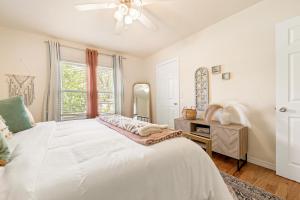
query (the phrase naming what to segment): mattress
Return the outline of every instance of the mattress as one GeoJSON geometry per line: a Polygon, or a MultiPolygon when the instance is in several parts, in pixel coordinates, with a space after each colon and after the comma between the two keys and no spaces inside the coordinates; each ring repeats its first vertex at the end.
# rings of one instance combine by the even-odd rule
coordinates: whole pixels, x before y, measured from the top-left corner
{"type": "Polygon", "coordinates": [[[13,160],[3,169],[0,178],[0,198],[11,200],[204,200],[208,199],[215,200],[231,200],[232,198],[217,168],[207,154],[196,144],[184,138],[175,138],[149,146],[144,146],[136,143],[93,119],[89,120],[80,120],[64,122],[47,122],[39,123],[33,128],[16,134],[9,142],[13,149],[13,160]]]}

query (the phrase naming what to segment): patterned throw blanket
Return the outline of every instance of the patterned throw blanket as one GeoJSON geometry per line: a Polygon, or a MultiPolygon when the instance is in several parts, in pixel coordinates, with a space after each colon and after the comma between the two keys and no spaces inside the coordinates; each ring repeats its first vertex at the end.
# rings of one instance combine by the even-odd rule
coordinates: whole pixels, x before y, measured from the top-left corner
{"type": "Polygon", "coordinates": [[[150,145],[169,139],[177,137],[179,137],[182,135],[182,131],[178,131],[169,129],[162,129],[160,132],[146,136],[140,136],[139,133],[139,129],[153,124],[136,120],[118,115],[109,115],[107,116],[101,116],[97,119],[100,123],[105,125],[112,129],[116,130],[119,133],[140,144],[146,145],[150,145]]]}
{"type": "Polygon", "coordinates": [[[130,132],[135,134],[139,134],[139,129],[148,125],[150,125],[150,123],[126,117],[119,115],[102,115],[98,118],[106,122],[115,126],[126,130],[130,132]]]}

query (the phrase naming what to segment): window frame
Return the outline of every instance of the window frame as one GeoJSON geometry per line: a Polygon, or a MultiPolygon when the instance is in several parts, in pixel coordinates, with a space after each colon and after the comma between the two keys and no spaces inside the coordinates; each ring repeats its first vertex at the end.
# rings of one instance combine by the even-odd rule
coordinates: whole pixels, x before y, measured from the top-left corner
{"type": "MultiPolygon", "coordinates": [[[[115,70],[114,65],[110,66],[101,65],[97,65],[97,70],[100,70],[101,68],[105,68],[110,69],[112,70],[113,78],[113,88],[112,92],[106,92],[108,91],[103,92],[99,91],[97,87],[98,99],[98,104],[100,104],[100,110],[98,110],[100,114],[115,114],[116,112],[116,97],[115,82],[115,78],[116,78],[115,74],[115,70]],[[112,94],[113,96],[113,102],[110,102],[100,101],[100,97],[99,99],[101,93],[104,94],[112,94]],[[101,105],[102,105],[105,104],[113,105],[114,109],[113,112],[101,112],[101,105]]],[[[98,71],[97,72],[97,77],[98,75],[98,71]]],[[[113,57],[112,58],[113,60],[113,57]]],[[[98,77],[97,78],[98,80],[98,77]]]]}
{"type": "MultiPolygon", "coordinates": [[[[59,84],[58,99],[58,106],[59,120],[61,121],[76,120],[83,119],[87,119],[87,106],[86,104],[86,109],[84,113],[77,114],[71,115],[73,114],[65,115],[63,113],[63,101],[64,103],[63,94],[66,93],[85,93],[86,95],[86,103],[88,103],[88,89],[84,90],[67,90],[63,89],[63,69],[62,65],[65,64],[69,64],[74,66],[81,67],[85,68],[86,74],[86,84],[88,84],[88,71],[87,64],[68,60],[62,59],[64,60],[60,60],[59,65],[59,80],[60,86],[59,84]]],[[[113,80],[113,87],[112,92],[106,92],[108,91],[102,92],[99,90],[101,89],[97,87],[98,100],[98,108],[100,107],[98,110],[99,114],[115,114],[116,112],[116,97],[117,99],[116,90],[116,76],[115,69],[114,60],[113,56],[111,56],[112,62],[112,66],[102,65],[98,64],[97,67],[97,71],[101,68],[107,68],[112,70],[113,80]],[[111,102],[100,101],[100,93],[105,94],[109,94],[113,95],[113,101],[111,102]],[[101,112],[101,106],[101,105],[105,105],[104,104],[114,105],[113,106],[114,109],[113,112],[101,112]]],[[[97,72],[97,81],[98,79],[98,71],[97,72]]]]}
{"type": "Polygon", "coordinates": [[[88,84],[88,75],[87,64],[65,60],[60,60],[59,66],[60,78],[59,97],[59,117],[60,121],[76,120],[81,119],[87,119],[87,108],[84,113],[77,114],[63,115],[63,104],[64,100],[63,97],[63,93],[86,93],[86,101],[88,97],[88,91],[86,87],[86,90],[64,90],[63,87],[63,69],[62,64],[71,64],[69,65],[85,68],[86,74],[86,84],[88,84]]]}

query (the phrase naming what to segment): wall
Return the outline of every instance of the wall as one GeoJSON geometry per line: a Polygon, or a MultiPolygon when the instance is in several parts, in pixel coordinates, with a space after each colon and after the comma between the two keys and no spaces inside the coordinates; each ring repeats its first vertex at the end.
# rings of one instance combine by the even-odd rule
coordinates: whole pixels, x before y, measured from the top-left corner
{"type": "MultiPolygon", "coordinates": [[[[245,105],[250,109],[249,118],[252,125],[249,135],[249,160],[257,164],[274,169],[275,163],[275,86],[275,27],[276,23],[300,14],[300,0],[265,0],[241,12],[223,20],[216,24],[211,26],[206,29],[178,42],[171,46],[166,48],[147,58],[147,66],[150,82],[154,91],[155,91],[155,68],[156,64],[174,57],[178,57],[180,66],[180,107],[195,105],[194,98],[194,73],[197,68],[201,66],[209,67],[220,64],[223,65],[223,72],[232,72],[232,79],[228,81],[223,81],[220,75],[216,75],[210,76],[210,102],[222,102],[234,100],[240,102],[245,105]]],[[[153,112],[155,117],[155,92],[153,95],[153,112]]]]}
{"type": "MultiPolygon", "coordinates": [[[[42,117],[43,100],[46,86],[46,79],[47,75],[46,73],[48,65],[48,57],[47,46],[44,41],[51,39],[56,39],[49,36],[12,29],[0,26],[0,99],[8,98],[8,86],[5,74],[11,74],[32,75],[36,77],[35,82],[35,99],[33,104],[29,108],[37,121],[41,121],[42,117]]],[[[124,102],[125,106],[125,110],[124,114],[128,116],[132,115],[131,106],[131,98],[132,86],[134,82],[140,82],[145,80],[144,73],[141,74],[142,60],[136,57],[129,55],[123,55],[127,58],[124,62],[125,94],[125,98],[124,102]]],[[[73,47],[85,49],[87,46],[83,44],[73,43],[73,42],[57,39],[61,44],[73,47]]],[[[102,52],[111,54],[117,52],[113,52],[93,47],[88,48],[95,48],[102,52]]]]}
{"type": "Polygon", "coordinates": [[[128,59],[125,59],[123,62],[125,70],[124,71],[124,114],[128,116],[132,117],[133,113],[133,95],[132,90],[133,92],[133,84],[139,82],[139,83],[143,83],[146,81],[148,76],[145,72],[145,67],[144,60],[139,59],[139,58],[127,55],[124,56],[128,59]]]}

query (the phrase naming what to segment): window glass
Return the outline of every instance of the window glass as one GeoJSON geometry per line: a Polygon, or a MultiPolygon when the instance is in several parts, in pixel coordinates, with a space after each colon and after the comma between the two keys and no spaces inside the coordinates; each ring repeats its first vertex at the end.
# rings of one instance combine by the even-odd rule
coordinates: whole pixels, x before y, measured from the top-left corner
{"type": "Polygon", "coordinates": [[[61,120],[65,120],[82,118],[86,118],[87,104],[87,69],[86,65],[75,63],[65,62],[61,62],[61,97],[60,95],[61,101],[61,120]]]}
{"type": "Polygon", "coordinates": [[[98,109],[100,113],[115,113],[115,104],[114,85],[114,71],[112,67],[108,67],[98,66],[97,73],[97,80],[99,108],[98,109]]]}
{"type": "MultiPolygon", "coordinates": [[[[61,75],[61,85],[60,102],[61,120],[66,120],[79,119],[86,118],[87,114],[87,73],[88,73],[86,64],[77,63],[75,62],[61,61],[60,65],[61,75]]],[[[98,100],[98,113],[115,113],[115,105],[114,72],[112,64],[113,58],[111,56],[111,62],[105,62],[107,63],[111,63],[111,66],[97,66],[97,78],[98,100]]]]}

